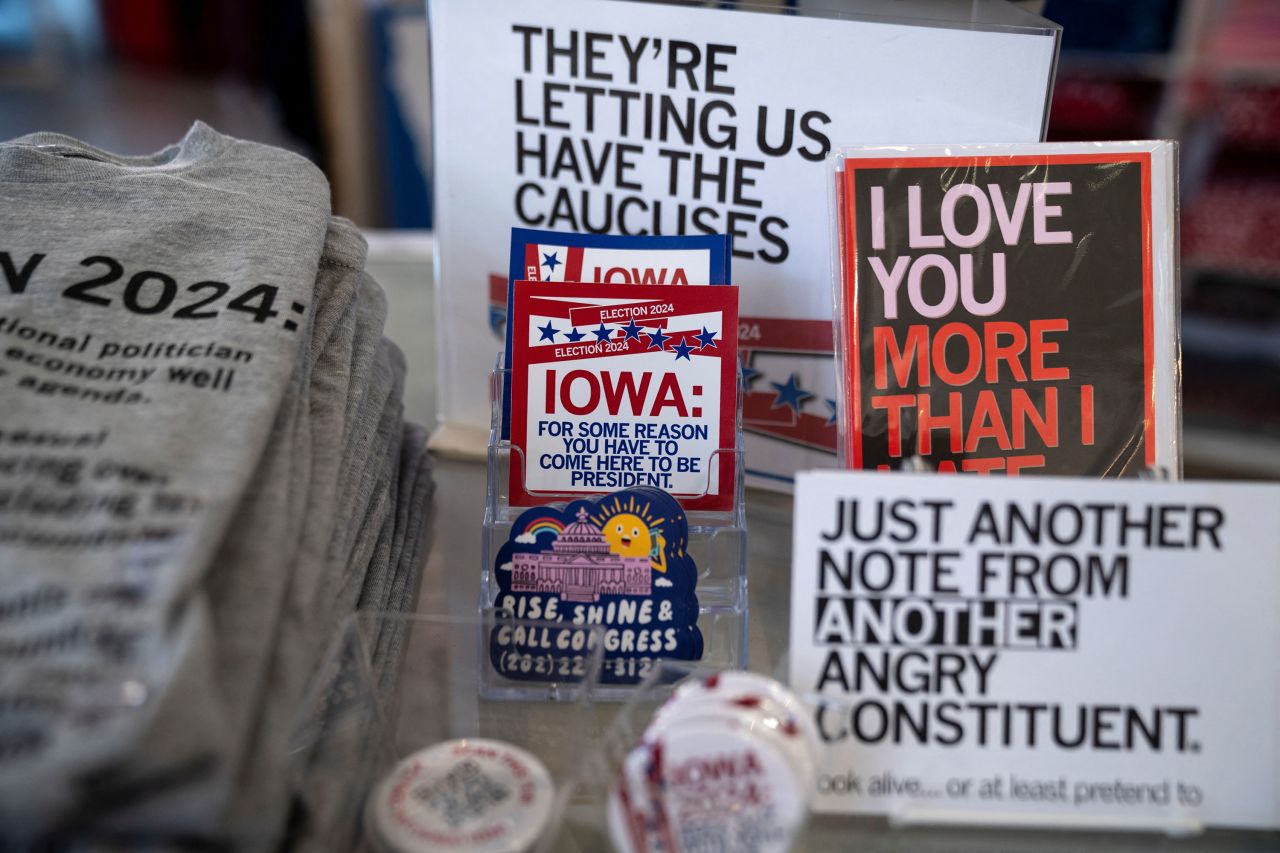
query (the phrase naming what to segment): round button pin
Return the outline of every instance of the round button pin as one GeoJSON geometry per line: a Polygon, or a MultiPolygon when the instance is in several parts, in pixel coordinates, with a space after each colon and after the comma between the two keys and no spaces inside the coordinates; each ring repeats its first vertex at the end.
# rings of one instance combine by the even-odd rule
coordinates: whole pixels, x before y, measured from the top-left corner
{"type": "Polygon", "coordinates": [[[374,790],[366,807],[367,834],[376,848],[397,853],[433,853],[437,851],[467,851],[471,853],[520,853],[532,847],[545,830],[551,818],[555,789],[546,767],[532,753],[499,741],[483,739],[461,739],[437,744],[403,759],[374,790]]]}

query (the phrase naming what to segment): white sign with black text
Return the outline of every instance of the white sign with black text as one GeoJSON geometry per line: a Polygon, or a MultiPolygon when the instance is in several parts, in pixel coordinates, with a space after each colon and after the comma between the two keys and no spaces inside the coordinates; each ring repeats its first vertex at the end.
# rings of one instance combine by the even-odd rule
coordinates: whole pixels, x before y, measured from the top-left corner
{"type": "MultiPolygon", "coordinates": [[[[729,283],[739,286],[743,413],[748,482],[789,490],[795,471],[835,465],[836,436],[827,155],[839,145],[1038,141],[1042,135],[1057,49],[1057,26],[1005,4],[798,1],[774,15],[759,11],[761,4],[701,4],[607,0],[429,0],[432,69],[439,410],[445,428],[486,428],[490,420],[487,374],[504,338],[511,227],[632,237],[725,234],[732,240],[729,283]],[[853,19],[858,15],[899,15],[902,20],[853,19]]],[[[587,264],[579,276],[583,282],[633,283],[636,266],[587,264]]],[[[525,277],[547,280],[566,272],[550,264],[525,277]]],[[[678,269],[655,267],[651,283],[671,282],[678,269]]]]}
{"type": "Polygon", "coordinates": [[[1187,829],[1200,824],[1256,828],[1280,827],[1280,485],[971,477],[814,471],[798,477],[793,545],[790,680],[796,691],[822,697],[814,711],[826,747],[815,808],[825,812],[885,814],[914,819],[1187,829]]]}

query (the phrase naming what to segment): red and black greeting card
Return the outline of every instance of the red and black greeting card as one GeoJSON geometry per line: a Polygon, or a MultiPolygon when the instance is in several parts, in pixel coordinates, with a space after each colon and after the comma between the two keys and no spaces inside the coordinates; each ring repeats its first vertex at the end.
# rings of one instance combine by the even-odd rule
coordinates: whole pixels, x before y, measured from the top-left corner
{"type": "Polygon", "coordinates": [[[1131,476],[1149,467],[1180,475],[1174,145],[1170,142],[846,149],[837,167],[835,201],[839,241],[837,282],[842,453],[849,468],[897,470],[913,459],[941,472],[1131,476]]]}

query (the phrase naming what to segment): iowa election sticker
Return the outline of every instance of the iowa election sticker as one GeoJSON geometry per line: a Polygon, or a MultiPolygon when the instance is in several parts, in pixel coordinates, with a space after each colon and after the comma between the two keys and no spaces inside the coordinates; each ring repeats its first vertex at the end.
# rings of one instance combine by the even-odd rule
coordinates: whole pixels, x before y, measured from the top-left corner
{"type": "MultiPolygon", "coordinates": [[[[512,369],[514,337],[513,328],[515,290],[517,282],[524,281],[659,285],[728,285],[730,254],[727,235],[651,236],[622,236],[568,233],[513,228],[511,233],[510,266],[507,284],[507,322],[504,367],[512,369]]],[[[510,438],[511,388],[509,380],[504,386],[502,438],[510,438]]]]}
{"type": "Polygon", "coordinates": [[[650,488],[619,491],[595,501],[578,499],[562,509],[542,506],[525,511],[514,524],[509,539],[499,551],[494,569],[498,590],[495,609],[516,618],[563,624],[563,629],[500,624],[490,631],[490,661],[497,671],[510,679],[546,682],[582,677],[590,649],[583,648],[586,626],[603,626],[604,659],[602,684],[638,684],[658,659],[700,660],[704,643],[697,624],[696,567],[687,549],[688,525],[677,501],[650,488]]]}
{"type": "Polygon", "coordinates": [[[593,285],[522,282],[516,289],[510,503],[518,507],[545,503],[574,494],[596,494],[641,486],[659,489],[679,498],[687,509],[724,510],[732,507],[734,491],[737,373],[737,288],[593,285]]]}
{"type": "Polygon", "coordinates": [[[1088,146],[976,146],[935,157],[933,149],[849,150],[837,178],[841,221],[842,419],[845,458],[853,469],[896,469],[916,455],[940,471],[1108,476],[1133,476],[1150,466],[1178,474],[1176,292],[1173,256],[1173,146],[1160,143],[1117,143],[1088,146]]]}

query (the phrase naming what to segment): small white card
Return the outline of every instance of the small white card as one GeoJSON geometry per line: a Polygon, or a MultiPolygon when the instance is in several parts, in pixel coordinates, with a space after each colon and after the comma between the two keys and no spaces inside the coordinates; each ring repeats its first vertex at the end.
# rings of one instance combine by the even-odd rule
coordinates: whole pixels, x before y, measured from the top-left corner
{"type": "Polygon", "coordinates": [[[831,472],[802,474],[798,480],[793,541],[790,683],[799,692],[824,696],[815,713],[826,744],[815,808],[824,812],[895,815],[903,819],[1185,829],[1201,824],[1253,828],[1280,826],[1280,485],[998,478],[831,472]]]}

